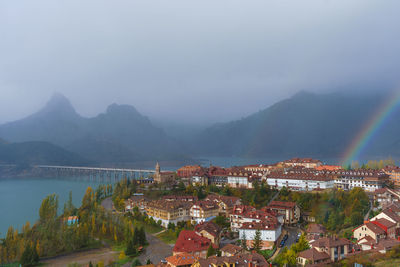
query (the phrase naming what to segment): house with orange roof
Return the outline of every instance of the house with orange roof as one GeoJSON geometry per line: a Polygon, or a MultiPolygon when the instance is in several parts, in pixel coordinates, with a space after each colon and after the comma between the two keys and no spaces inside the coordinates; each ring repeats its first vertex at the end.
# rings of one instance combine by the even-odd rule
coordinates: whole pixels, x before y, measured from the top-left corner
{"type": "Polygon", "coordinates": [[[189,267],[196,262],[199,258],[199,257],[193,255],[188,253],[183,252],[183,253],[170,256],[164,259],[167,261],[168,266],[173,267],[189,267]]]}

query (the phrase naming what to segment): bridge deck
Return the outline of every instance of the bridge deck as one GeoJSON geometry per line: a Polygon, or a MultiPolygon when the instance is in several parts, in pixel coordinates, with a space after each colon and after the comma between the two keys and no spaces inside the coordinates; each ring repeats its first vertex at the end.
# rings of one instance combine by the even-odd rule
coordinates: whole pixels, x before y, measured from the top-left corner
{"type": "Polygon", "coordinates": [[[67,166],[62,166],[42,165],[37,165],[33,167],[42,168],[52,169],[75,170],[79,170],[98,171],[102,171],[121,172],[134,172],[151,173],[155,173],[155,170],[141,169],[132,169],[112,168],[92,167],[67,166]]]}

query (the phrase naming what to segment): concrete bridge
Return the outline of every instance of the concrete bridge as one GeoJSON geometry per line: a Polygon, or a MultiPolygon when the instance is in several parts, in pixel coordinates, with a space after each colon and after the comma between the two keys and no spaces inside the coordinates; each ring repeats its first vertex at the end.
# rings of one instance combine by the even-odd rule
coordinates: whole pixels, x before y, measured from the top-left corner
{"type": "Polygon", "coordinates": [[[133,169],[113,168],[91,167],[67,166],[40,165],[39,165],[33,167],[52,175],[56,177],[70,177],[87,178],[92,181],[109,182],[115,182],[122,179],[136,180],[145,183],[153,183],[152,176],[157,171],[146,169],[133,169]]]}

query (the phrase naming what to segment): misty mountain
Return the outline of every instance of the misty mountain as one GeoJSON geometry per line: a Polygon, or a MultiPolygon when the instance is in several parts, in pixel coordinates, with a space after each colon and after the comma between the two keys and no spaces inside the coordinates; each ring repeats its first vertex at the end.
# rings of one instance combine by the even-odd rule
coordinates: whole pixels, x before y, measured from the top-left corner
{"type": "MultiPolygon", "coordinates": [[[[385,99],[383,95],[370,93],[363,95],[352,93],[315,94],[306,92],[301,92],[288,99],[281,101],[259,112],[240,120],[213,125],[202,132],[197,137],[192,150],[200,155],[221,156],[240,156],[259,157],[282,156],[290,157],[295,156],[337,157],[342,155],[357,135],[365,126],[380,107],[385,99]]],[[[375,156],[400,155],[400,112],[396,111],[386,122],[371,142],[364,154],[375,156]]]]}
{"type": "Polygon", "coordinates": [[[0,126],[0,136],[12,142],[40,141],[49,142],[94,161],[101,163],[128,163],[140,160],[172,160],[185,158],[174,140],[166,135],[163,130],[154,126],[147,117],[142,116],[133,106],[112,104],[107,108],[106,112],[92,118],[85,118],[80,116],[64,96],[58,94],[53,96],[43,109],[24,119],[9,123],[0,126]]]}
{"type": "Polygon", "coordinates": [[[64,149],[47,142],[31,141],[33,142],[28,142],[5,144],[0,144],[0,163],[7,164],[15,164],[19,165],[30,164],[36,164],[38,165],[43,164],[66,165],[78,165],[80,166],[89,164],[91,162],[85,159],[74,153],[67,151],[64,149]]]}

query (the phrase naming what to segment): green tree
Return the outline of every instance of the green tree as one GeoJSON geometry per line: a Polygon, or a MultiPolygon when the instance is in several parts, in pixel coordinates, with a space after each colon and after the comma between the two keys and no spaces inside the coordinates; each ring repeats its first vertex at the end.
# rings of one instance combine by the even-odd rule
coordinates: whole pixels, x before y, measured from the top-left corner
{"type": "Polygon", "coordinates": [[[129,256],[136,255],[137,253],[134,243],[133,238],[132,238],[128,241],[127,246],[125,252],[125,254],[129,256]]]}
{"type": "Polygon", "coordinates": [[[132,263],[131,267],[135,267],[143,265],[142,264],[139,259],[136,258],[132,263]]]}
{"type": "Polygon", "coordinates": [[[242,236],[241,243],[241,247],[246,250],[247,250],[247,239],[245,234],[244,231],[242,236]]]}
{"type": "Polygon", "coordinates": [[[57,216],[58,202],[58,198],[59,197],[54,194],[47,196],[42,202],[41,206],[39,210],[39,214],[40,222],[44,223],[50,221],[55,220],[57,216]]]}
{"type": "Polygon", "coordinates": [[[35,266],[39,261],[39,257],[36,249],[34,245],[33,247],[29,244],[28,244],[25,249],[20,259],[20,262],[22,266],[35,266]]]}
{"type": "Polygon", "coordinates": [[[213,246],[212,245],[211,243],[209,247],[208,246],[207,254],[207,258],[211,256],[213,256],[217,253],[216,252],[213,246]]]}
{"type": "Polygon", "coordinates": [[[261,236],[261,232],[258,228],[255,233],[254,239],[253,242],[253,249],[258,252],[261,250],[261,241],[262,243],[261,236]]]}
{"type": "Polygon", "coordinates": [[[296,244],[292,245],[291,250],[292,248],[294,252],[297,253],[301,252],[310,248],[309,244],[306,238],[305,234],[302,234],[299,239],[299,240],[296,244]]]}
{"type": "Polygon", "coordinates": [[[215,223],[220,226],[224,228],[228,228],[230,225],[228,218],[227,218],[224,216],[217,216],[215,219],[215,223]]]}

